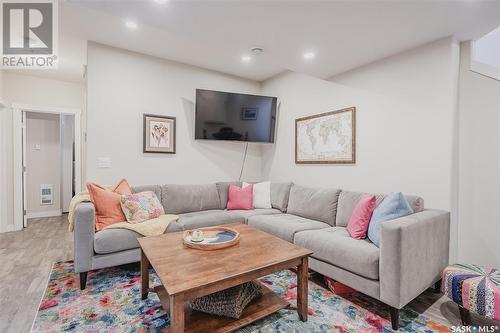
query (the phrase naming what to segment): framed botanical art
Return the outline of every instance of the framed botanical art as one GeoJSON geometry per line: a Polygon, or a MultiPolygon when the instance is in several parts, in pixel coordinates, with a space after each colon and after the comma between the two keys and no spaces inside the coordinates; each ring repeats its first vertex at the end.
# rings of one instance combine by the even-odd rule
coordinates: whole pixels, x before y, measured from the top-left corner
{"type": "Polygon", "coordinates": [[[169,153],[174,154],[176,147],[176,117],[171,117],[158,115],[144,114],[143,119],[143,153],[169,153]]]}
{"type": "Polygon", "coordinates": [[[355,107],[352,107],[339,110],[305,117],[296,119],[295,124],[295,164],[355,164],[356,156],[356,128],[355,117],[356,111],[355,107]]]}

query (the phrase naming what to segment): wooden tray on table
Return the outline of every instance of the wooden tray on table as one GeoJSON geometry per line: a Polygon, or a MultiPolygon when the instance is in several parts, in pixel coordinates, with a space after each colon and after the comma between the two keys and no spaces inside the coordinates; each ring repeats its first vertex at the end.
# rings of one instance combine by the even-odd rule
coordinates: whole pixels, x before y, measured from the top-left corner
{"type": "Polygon", "coordinates": [[[233,246],[239,243],[240,238],[240,234],[237,230],[230,228],[218,226],[216,227],[209,227],[197,229],[202,231],[204,237],[203,241],[192,241],[192,233],[196,230],[189,230],[184,232],[183,237],[183,242],[185,246],[201,250],[216,250],[233,246]]]}

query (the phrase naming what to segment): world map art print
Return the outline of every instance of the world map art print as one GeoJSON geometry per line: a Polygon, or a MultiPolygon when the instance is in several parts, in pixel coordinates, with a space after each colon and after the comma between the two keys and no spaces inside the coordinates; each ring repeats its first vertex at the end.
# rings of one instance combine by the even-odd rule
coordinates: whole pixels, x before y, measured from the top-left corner
{"type": "Polygon", "coordinates": [[[356,111],[355,107],[351,107],[344,109],[296,119],[295,138],[295,162],[298,164],[355,164],[355,115],[356,111]]]}

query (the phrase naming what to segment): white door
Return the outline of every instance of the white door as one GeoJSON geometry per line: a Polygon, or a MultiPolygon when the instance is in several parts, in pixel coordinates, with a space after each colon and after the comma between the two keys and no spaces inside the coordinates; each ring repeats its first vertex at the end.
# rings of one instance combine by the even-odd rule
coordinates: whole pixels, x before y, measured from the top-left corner
{"type": "Polygon", "coordinates": [[[61,137],[60,138],[61,143],[62,175],[61,183],[62,209],[63,213],[68,212],[71,200],[73,196],[73,172],[74,165],[73,161],[74,151],[74,130],[75,116],[73,115],[62,114],[60,118],[61,137]]]}
{"type": "Polygon", "coordinates": [[[26,143],[27,142],[26,137],[27,128],[26,127],[26,113],[24,110],[22,113],[22,171],[23,193],[23,227],[27,227],[27,179],[26,150],[27,150],[26,143]]]}

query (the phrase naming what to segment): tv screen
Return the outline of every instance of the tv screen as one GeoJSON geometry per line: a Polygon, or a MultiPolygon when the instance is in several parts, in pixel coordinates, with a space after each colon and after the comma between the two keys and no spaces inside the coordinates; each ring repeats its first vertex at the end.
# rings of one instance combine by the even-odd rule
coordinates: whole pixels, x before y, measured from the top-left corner
{"type": "Polygon", "coordinates": [[[216,91],[197,89],[196,94],[195,139],[240,141],[249,142],[258,142],[273,143],[276,120],[276,111],[277,97],[272,97],[231,93],[216,91]]]}

